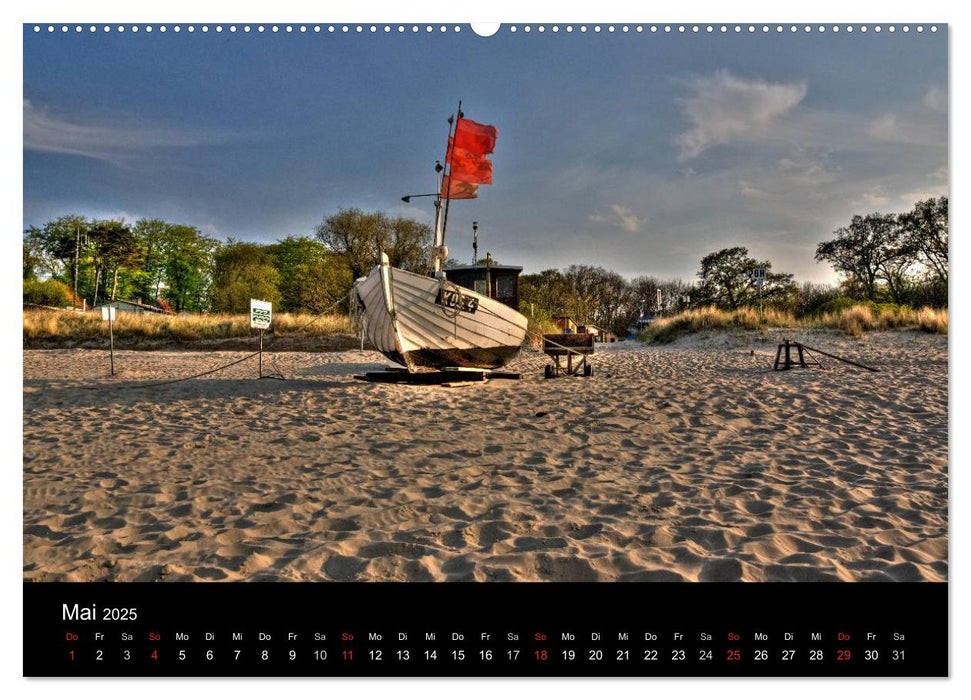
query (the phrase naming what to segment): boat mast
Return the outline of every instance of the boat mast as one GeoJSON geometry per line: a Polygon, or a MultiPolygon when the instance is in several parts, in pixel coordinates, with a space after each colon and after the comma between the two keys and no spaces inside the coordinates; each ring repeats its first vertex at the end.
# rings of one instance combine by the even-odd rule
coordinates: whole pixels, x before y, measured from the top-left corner
{"type": "Polygon", "coordinates": [[[451,166],[452,152],[454,148],[453,133],[457,135],[458,121],[462,119],[461,101],[459,101],[456,118],[448,118],[449,128],[445,165],[448,171],[443,174],[442,182],[444,182],[445,196],[444,213],[442,209],[441,195],[442,183],[439,184],[439,195],[436,199],[435,247],[434,271],[436,277],[440,277],[441,267],[445,245],[445,236],[450,202],[451,180],[451,166]]]}
{"type": "Polygon", "coordinates": [[[434,203],[435,207],[435,212],[433,254],[433,272],[435,277],[439,277],[441,270],[441,258],[439,253],[443,244],[444,234],[442,227],[442,210],[441,191],[444,180],[443,172],[444,168],[439,160],[435,165],[436,175],[436,194],[434,203]]]}

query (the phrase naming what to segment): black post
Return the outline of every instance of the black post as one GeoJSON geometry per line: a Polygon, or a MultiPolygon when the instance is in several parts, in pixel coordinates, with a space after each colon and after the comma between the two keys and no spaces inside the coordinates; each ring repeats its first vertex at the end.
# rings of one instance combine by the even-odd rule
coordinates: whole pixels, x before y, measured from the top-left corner
{"type": "Polygon", "coordinates": [[[492,293],[491,278],[491,267],[492,261],[490,252],[487,252],[486,259],[486,295],[490,298],[495,298],[492,293]]]}
{"type": "Polygon", "coordinates": [[[260,328],[259,349],[259,378],[262,379],[263,377],[262,371],[263,361],[262,357],[263,349],[263,343],[264,329],[260,328]]]}

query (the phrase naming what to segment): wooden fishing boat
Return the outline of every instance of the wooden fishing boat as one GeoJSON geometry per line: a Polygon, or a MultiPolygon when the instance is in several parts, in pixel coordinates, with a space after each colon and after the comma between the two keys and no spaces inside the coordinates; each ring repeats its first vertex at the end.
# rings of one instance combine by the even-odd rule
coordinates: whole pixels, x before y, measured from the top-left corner
{"type": "Polygon", "coordinates": [[[516,310],[489,295],[458,286],[449,280],[441,265],[448,256],[445,237],[450,200],[476,198],[478,184],[491,184],[491,164],[483,156],[492,151],[497,133],[494,128],[465,120],[460,103],[456,121],[450,118],[446,165],[436,164],[437,182],[435,197],[435,233],[432,268],[427,276],[392,267],[386,253],[368,276],[357,281],[355,287],[364,335],[374,347],[391,360],[413,372],[423,369],[463,368],[496,369],[505,365],[519,352],[526,334],[527,319],[516,310]]]}

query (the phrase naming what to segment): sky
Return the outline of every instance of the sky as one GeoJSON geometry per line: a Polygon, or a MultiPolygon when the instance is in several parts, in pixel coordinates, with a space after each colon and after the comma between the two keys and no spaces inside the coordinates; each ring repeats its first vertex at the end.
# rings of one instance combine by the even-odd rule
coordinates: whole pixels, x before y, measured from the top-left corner
{"type": "Polygon", "coordinates": [[[448,123],[461,99],[466,117],[498,127],[493,186],[480,186],[478,199],[452,203],[447,244],[454,259],[471,262],[471,221],[478,221],[480,253],[531,272],[577,263],[605,266],[626,276],[692,279],[704,254],[738,244],[800,281],[833,282],[832,269],[814,260],[814,247],[857,214],[908,211],[917,200],[948,194],[947,31],[855,33],[703,33],[510,32],[507,26],[488,39],[470,32],[340,33],[175,32],[37,33],[24,27],[24,227],[72,212],[95,217],[155,217],[191,225],[220,238],[268,242],[290,235],[312,235],[316,223],[341,208],[355,207],[433,221],[432,198],[401,202],[402,195],[435,191],[434,162],[444,158],[448,123]]]}

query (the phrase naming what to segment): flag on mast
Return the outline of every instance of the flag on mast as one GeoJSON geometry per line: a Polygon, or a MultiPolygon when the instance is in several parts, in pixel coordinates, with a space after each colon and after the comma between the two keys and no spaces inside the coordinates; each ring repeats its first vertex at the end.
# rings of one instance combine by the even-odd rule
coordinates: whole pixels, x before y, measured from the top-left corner
{"type": "Polygon", "coordinates": [[[453,143],[451,149],[450,176],[455,180],[477,184],[492,184],[492,164],[484,155],[459,147],[453,143]]]}
{"type": "Polygon", "coordinates": [[[454,139],[457,147],[482,155],[493,153],[498,135],[498,129],[494,126],[481,124],[464,118],[459,118],[454,139]]]}
{"type": "Polygon", "coordinates": [[[442,182],[441,196],[447,200],[476,198],[478,186],[484,184],[492,184],[492,174],[493,164],[485,156],[493,152],[499,132],[495,126],[482,124],[463,118],[460,111],[454,134],[449,137],[447,147],[447,162],[449,169],[442,182]]]}
{"type": "Polygon", "coordinates": [[[472,199],[477,198],[477,192],[479,185],[456,180],[452,182],[449,178],[445,178],[442,184],[441,197],[448,199],[472,199]]]}

